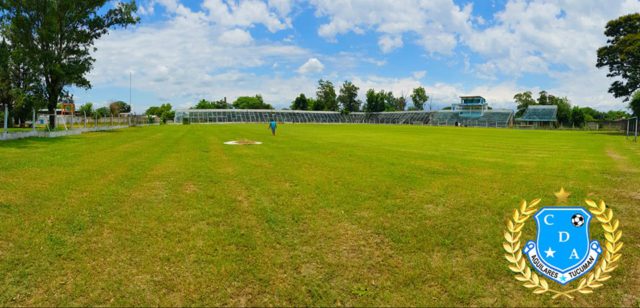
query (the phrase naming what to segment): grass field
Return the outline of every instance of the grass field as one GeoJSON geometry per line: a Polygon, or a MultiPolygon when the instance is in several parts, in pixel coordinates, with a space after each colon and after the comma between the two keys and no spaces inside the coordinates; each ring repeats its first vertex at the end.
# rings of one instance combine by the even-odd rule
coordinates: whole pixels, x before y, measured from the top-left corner
{"type": "MultiPolygon", "coordinates": [[[[585,306],[640,306],[640,146],[619,135],[583,132],[364,125],[281,125],[278,137],[272,137],[265,125],[191,125],[135,128],[56,139],[32,139],[0,143],[0,305],[367,305],[585,306]],[[543,205],[555,204],[553,193],[562,186],[572,191],[571,204],[583,204],[583,198],[605,199],[622,223],[624,247],[621,262],[610,280],[593,294],[579,295],[575,301],[549,299],[549,295],[534,295],[512,277],[502,251],[504,220],[522,199],[543,198],[543,205]],[[257,146],[227,146],[222,142],[245,138],[265,142],[257,146]]],[[[532,239],[534,221],[530,221],[524,235],[532,239]]]]}

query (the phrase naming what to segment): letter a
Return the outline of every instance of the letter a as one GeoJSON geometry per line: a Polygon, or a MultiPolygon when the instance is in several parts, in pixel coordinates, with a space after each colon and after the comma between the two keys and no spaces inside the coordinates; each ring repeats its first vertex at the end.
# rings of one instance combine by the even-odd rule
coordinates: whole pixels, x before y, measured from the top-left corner
{"type": "Polygon", "coordinates": [[[570,236],[568,232],[564,231],[560,231],[559,234],[559,241],[560,243],[567,242],[569,240],[570,236]],[[565,236],[567,237],[563,237],[563,235],[565,236]]]}
{"type": "Polygon", "coordinates": [[[570,259],[579,259],[578,253],[577,253],[576,249],[573,249],[573,250],[569,258],[570,259]]]}

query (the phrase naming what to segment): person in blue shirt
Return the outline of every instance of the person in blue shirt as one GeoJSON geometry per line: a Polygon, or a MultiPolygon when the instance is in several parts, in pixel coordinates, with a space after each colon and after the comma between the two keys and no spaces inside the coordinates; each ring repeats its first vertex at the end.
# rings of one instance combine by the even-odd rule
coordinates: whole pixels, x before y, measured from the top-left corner
{"type": "Polygon", "coordinates": [[[274,119],[272,119],[269,124],[269,128],[271,129],[272,133],[273,136],[277,135],[276,134],[277,123],[276,122],[274,119]]]}

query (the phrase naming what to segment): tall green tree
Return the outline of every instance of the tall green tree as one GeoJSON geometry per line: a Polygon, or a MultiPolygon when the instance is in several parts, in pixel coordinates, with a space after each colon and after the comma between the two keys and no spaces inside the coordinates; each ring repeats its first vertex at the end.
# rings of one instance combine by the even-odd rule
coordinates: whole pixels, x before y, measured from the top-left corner
{"type": "Polygon", "coordinates": [[[233,103],[233,107],[237,109],[274,109],[271,105],[265,103],[261,95],[256,95],[252,97],[246,96],[241,96],[236,99],[233,103]]]}
{"type": "Polygon", "coordinates": [[[629,104],[629,107],[632,111],[634,116],[639,117],[640,117],[640,91],[638,91],[634,93],[631,100],[629,104]]]}
{"type": "Polygon", "coordinates": [[[94,114],[93,103],[88,102],[78,108],[78,112],[79,112],[82,114],[87,116],[88,117],[92,117],[94,114]]]}
{"type": "Polygon", "coordinates": [[[366,112],[380,112],[385,111],[385,94],[384,90],[377,92],[373,89],[369,89],[366,93],[366,100],[363,109],[366,112]]]}
{"type": "Polygon", "coordinates": [[[406,97],[404,95],[397,97],[395,100],[396,110],[399,111],[403,111],[406,109],[407,101],[406,97]]]}
{"type": "Polygon", "coordinates": [[[107,0],[0,0],[0,14],[5,24],[3,35],[10,41],[11,45],[25,55],[27,64],[40,75],[50,116],[50,125],[55,126],[55,109],[59,98],[66,86],[75,86],[81,88],[88,89],[92,86],[86,76],[95,61],[91,54],[95,41],[107,33],[112,28],[136,24],[140,19],[134,15],[137,9],[135,1],[128,3],[118,1],[113,8],[106,9],[107,0]]]}
{"type": "Polygon", "coordinates": [[[514,94],[514,99],[517,105],[517,110],[516,117],[521,117],[529,106],[538,104],[536,100],[533,98],[532,93],[531,91],[527,91],[525,92],[519,93],[515,95],[514,94]]]}
{"type": "Polygon", "coordinates": [[[293,110],[308,110],[310,106],[309,105],[309,101],[303,93],[301,93],[292,103],[290,107],[292,111],[293,110]]]}
{"type": "Polygon", "coordinates": [[[419,110],[424,110],[424,106],[427,101],[428,101],[429,97],[426,93],[425,89],[424,88],[420,86],[420,87],[413,89],[413,91],[411,95],[410,96],[413,103],[414,109],[419,110]]]}
{"type": "Polygon", "coordinates": [[[359,111],[360,107],[360,101],[357,100],[357,97],[359,88],[350,81],[345,81],[340,89],[340,93],[337,99],[341,106],[343,111],[348,112],[354,112],[359,111]]]}
{"type": "Polygon", "coordinates": [[[319,106],[313,109],[317,110],[338,111],[339,109],[336,92],[333,84],[331,81],[320,79],[318,82],[318,87],[316,93],[316,105],[319,106]],[[317,109],[320,105],[324,109],[317,109]]]}
{"type": "Polygon", "coordinates": [[[231,104],[227,103],[226,97],[222,99],[215,101],[209,101],[205,99],[202,99],[193,107],[190,109],[232,109],[233,107],[231,104]]]}
{"type": "Polygon", "coordinates": [[[397,106],[396,99],[392,91],[386,92],[382,89],[379,94],[382,99],[384,103],[384,111],[395,111],[397,110],[397,106]]]}
{"type": "Polygon", "coordinates": [[[585,113],[583,109],[578,106],[574,106],[571,110],[570,121],[573,126],[577,128],[580,128],[584,126],[586,118],[585,117],[585,113]]]}
{"type": "Polygon", "coordinates": [[[597,50],[597,68],[607,67],[609,72],[606,76],[618,79],[611,84],[609,91],[617,98],[624,98],[624,101],[628,101],[633,93],[640,89],[640,13],[635,13],[620,17],[607,23],[604,34],[608,37],[607,44],[597,50]]]}

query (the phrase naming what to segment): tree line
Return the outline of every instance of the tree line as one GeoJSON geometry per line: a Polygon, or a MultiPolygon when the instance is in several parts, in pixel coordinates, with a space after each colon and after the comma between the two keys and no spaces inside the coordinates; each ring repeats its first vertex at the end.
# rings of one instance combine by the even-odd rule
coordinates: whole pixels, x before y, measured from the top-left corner
{"type": "MultiPolygon", "coordinates": [[[[305,94],[301,94],[290,104],[290,109],[295,110],[328,111],[339,111],[345,113],[362,111],[367,112],[402,111],[407,110],[407,98],[403,95],[397,97],[390,91],[369,89],[366,93],[365,101],[358,99],[358,95],[359,87],[347,80],[341,86],[337,94],[335,88],[331,81],[319,79],[315,98],[306,97],[305,94]]],[[[413,105],[408,107],[408,110],[424,110],[424,105],[428,101],[429,97],[423,87],[414,88],[410,97],[413,105]]]]}

